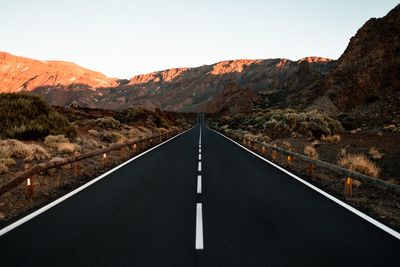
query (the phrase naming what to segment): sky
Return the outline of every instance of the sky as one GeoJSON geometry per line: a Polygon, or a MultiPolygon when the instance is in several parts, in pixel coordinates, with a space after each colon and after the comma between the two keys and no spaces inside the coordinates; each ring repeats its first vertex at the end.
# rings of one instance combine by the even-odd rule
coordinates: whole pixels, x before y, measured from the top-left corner
{"type": "Polygon", "coordinates": [[[5,51],[16,55],[43,60],[61,60],[74,62],[80,65],[103,73],[110,77],[127,78],[140,74],[177,67],[194,67],[231,59],[251,59],[284,58],[295,60],[308,56],[319,56],[336,59],[343,53],[350,39],[363,24],[371,17],[383,17],[400,2],[389,0],[273,0],[233,0],[229,1],[207,0],[142,0],[114,0],[110,1],[68,0],[0,0],[0,51],[5,51]]]}

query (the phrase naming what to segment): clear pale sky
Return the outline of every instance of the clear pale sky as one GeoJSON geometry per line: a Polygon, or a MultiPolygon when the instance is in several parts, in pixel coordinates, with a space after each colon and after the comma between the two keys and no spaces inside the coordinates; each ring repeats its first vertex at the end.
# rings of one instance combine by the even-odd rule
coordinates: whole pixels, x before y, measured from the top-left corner
{"type": "Polygon", "coordinates": [[[370,17],[382,17],[399,3],[398,1],[386,0],[294,0],[290,1],[246,0],[221,1],[215,0],[171,0],[167,1],[155,0],[115,0],[111,1],[61,0],[0,0],[0,51],[6,51],[17,55],[44,60],[53,59],[71,61],[88,68],[102,72],[110,77],[129,78],[133,75],[175,67],[193,67],[229,59],[261,59],[282,57],[294,60],[307,56],[319,56],[337,59],[345,49],[349,40],[370,17]]]}

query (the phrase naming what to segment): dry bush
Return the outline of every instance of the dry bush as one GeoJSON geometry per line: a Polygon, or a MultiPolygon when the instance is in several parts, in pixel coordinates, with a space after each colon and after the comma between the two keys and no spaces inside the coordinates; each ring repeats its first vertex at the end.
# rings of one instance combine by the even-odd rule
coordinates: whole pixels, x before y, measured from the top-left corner
{"type": "Polygon", "coordinates": [[[373,159],[378,160],[378,159],[382,159],[383,155],[383,153],[379,153],[381,152],[375,147],[371,147],[368,153],[369,153],[369,154],[373,159]]]}
{"type": "Polygon", "coordinates": [[[69,141],[67,137],[66,139],[64,135],[50,135],[46,137],[44,141],[44,144],[50,147],[55,148],[57,149],[59,144],[62,143],[69,143],[69,141]]]}
{"type": "Polygon", "coordinates": [[[356,128],[358,129],[354,129],[349,132],[352,134],[356,134],[362,131],[362,129],[360,128],[356,128]]]}
{"type": "Polygon", "coordinates": [[[0,147],[0,158],[6,158],[10,157],[11,151],[10,153],[9,147],[2,145],[2,143],[0,143],[1,144],[0,147]]]}
{"type": "Polygon", "coordinates": [[[75,152],[76,151],[76,147],[75,145],[71,143],[65,142],[66,143],[62,143],[58,144],[57,150],[62,153],[69,154],[71,154],[75,152]]]}
{"type": "Polygon", "coordinates": [[[101,145],[96,140],[92,139],[85,139],[84,141],[84,145],[86,145],[88,147],[93,149],[94,148],[101,148],[101,145]]]}
{"type": "Polygon", "coordinates": [[[93,121],[92,125],[105,129],[117,130],[121,129],[121,123],[117,120],[111,117],[107,116],[105,117],[99,118],[93,121]]]}
{"type": "Polygon", "coordinates": [[[121,134],[116,132],[113,132],[107,131],[103,133],[101,137],[103,141],[104,141],[112,143],[123,143],[127,141],[127,138],[121,134]]]}
{"type": "Polygon", "coordinates": [[[31,144],[27,146],[29,146],[32,154],[29,156],[24,159],[31,162],[33,159],[40,160],[50,159],[50,154],[42,147],[38,145],[34,144],[31,144]]]}
{"type": "Polygon", "coordinates": [[[0,164],[0,174],[3,174],[8,172],[8,168],[5,164],[1,163],[0,164]]]}
{"type": "Polygon", "coordinates": [[[392,124],[390,125],[388,125],[383,128],[383,131],[390,132],[395,132],[397,129],[396,125],[392,124]]]}
{"type": "Polygon", "coordinates": [[[349,154],[351,153],[343,155],[339,158],[338,163],[339,165],[352,171],[354,171],[367,175],[374,177],[378,177],[380,172],[380,168],[373,162],[371,161],[365,156],[361,154],[349,154]]]}
{"type": "Polygon", "coordinates": [[[3,149],[2,148],[3,153],[8,155],[7,157],[23,158],[27,161],[30,161],[34,159],[38,160],[42,160],[50,158],[50,156],[48,152],[42,147],[38,145],[34,144],[25,144],[17,140],[13,139],[6,139],[8,140],[4,140],[0,141],[0,145],[3,149]]]}
{"type": "Polygon", "coordinates": [[[327,135],[329,136],[322,135],[321,140],[326,142],[335,143],[339,143],[341,139],[340,135],[336,134],[332,135],[327,135]]]}
{"type": "Polygon", "coordinates": [[[14,159],[10,158],[0,158],[0,164],[3,164],[7,166],[12,166],[16,164],[16,161],[14,159]]]}
{"type": "Polygon", "coordinates": [[[95,130],[92,129],[87,132],[92,136],[97,137],[99,136],[99,132],[95,130]]]}
{"type": "Polygon", "coordinates": [[[313,159],[317,160],[319,159],[319,155],[317,151],[314,146],[310,145],[306,145],[304,148],[304,154],[309,157],[313,159]]]}

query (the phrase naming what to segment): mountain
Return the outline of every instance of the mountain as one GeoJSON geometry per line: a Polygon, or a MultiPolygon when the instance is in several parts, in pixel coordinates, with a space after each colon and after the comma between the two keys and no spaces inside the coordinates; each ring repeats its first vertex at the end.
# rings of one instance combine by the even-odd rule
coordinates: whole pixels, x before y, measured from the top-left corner
{"type": "Polygon", "coordinates": [[[89,89],[103,87],[109,87],[117,85],[116,79],[111,79],[100,73],[89,70],[79,66],[73,63],[60,61],[41,61],[12,55],[5,52],[0,52],[0,92],[9,92],[32,91],[41,87],[46,87],[55,88],[61,86],[66,86],[71,89],[89,89]]]}
{"type": "MultiPolygon", "coordinates": [[[[79,83],[68,83],[68,80],[75,76],[71,70],[63,74],[65,78],[57,83],[50,82],[37,84],[37,87],[33,88],[32,76],[36,80],[37,73],[21,74],[15,76],[20,78],[19,84],[29,83],[29,90],[41,96],[51,104],[63,106],[73,104],[95,108],[99,107],[111,109],[119,109],[140,106],[151,109],[159,108],[174,111],[198,111],[217,112],[220,106],[219,102],[223,101],[222,95],[227,96],[229,91],[234,87],[241,90],[251,90],[253,100],[263,106],[275,106],[284,105],[292,93],[300,90],[315,80],[320,78],[334,66],[334,61],[327,59],[315,57],[310,57],[297,61],[282,59],[252,60],[236,60],[224,61],[211,65],[206,65],[195,68],[182,68],[170,69],[132,77],[130,80],[113,80],[94,72],[88,72],[93,75],[86,75],[87,81],[81,79],[79,83]],[[229,84],[230,90],[224,89],[229,84]],[[101,75],[98,77],[92,74],[101,75]]],[[[37,72],[46,77],[54,77],[49,71],[36,68],[37,72]]],[[[19,85],[12,88],[14,92],[25,90],[23,86],[19,85]]],[[[234,109],[230,111],[242,110],[242,108],[234,109]]],[[[229,98],[233,100],[238,100],[238,98],[229,98]]],[[[239,103],[232,106],[239,107],[239,103]]]]}
{"type": "Polygon", "coordinates": [[[357,32],[351,39],[346,49],[342,55],[338,60],[336,66],[322,79],[308,88],[307,89],[314,92],[308,102],[317,101],[322,98],[328,99],[342,112],[349,112],[360,118],[382,120],[399,119],[400,113],[400,5],[398,5],[385,16],[382,18],[373,18],[367,21],[357,32]]]}

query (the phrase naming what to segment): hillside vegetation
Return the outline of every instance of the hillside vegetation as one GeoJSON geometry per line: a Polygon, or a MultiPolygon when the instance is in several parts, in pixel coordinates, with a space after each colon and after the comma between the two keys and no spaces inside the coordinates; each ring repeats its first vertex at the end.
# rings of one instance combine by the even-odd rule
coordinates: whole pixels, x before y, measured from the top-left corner
{"type": "Polygon", "coordinates": [[[33,140],[42,139],[50,134],[55,135],[62,134],[73,138],[76,134],[76,130],[68,120],[56,111],[40,98],[41,97],[24,94],[0,94],[0,139],[11,138],[23,140],[33,140]]]}
{"type": "Polygon", "coordinates": [[[238,114],[231,116],[224,116],[220,118],[215,117],[210,122],[211,125],[225,131],[233,131],[244,134],[247,132],[253,134],[263,136],[269,139],[273,139],[294,136],[303,136],[317,138],[329,136],[343,132],[343,128],[340,122],[325,115],[315,112],[300,112],[290,109],[286,109],[282,110],[279,109],[275,110],[263,110],[255,113],[247,114],[238,114]]]}

